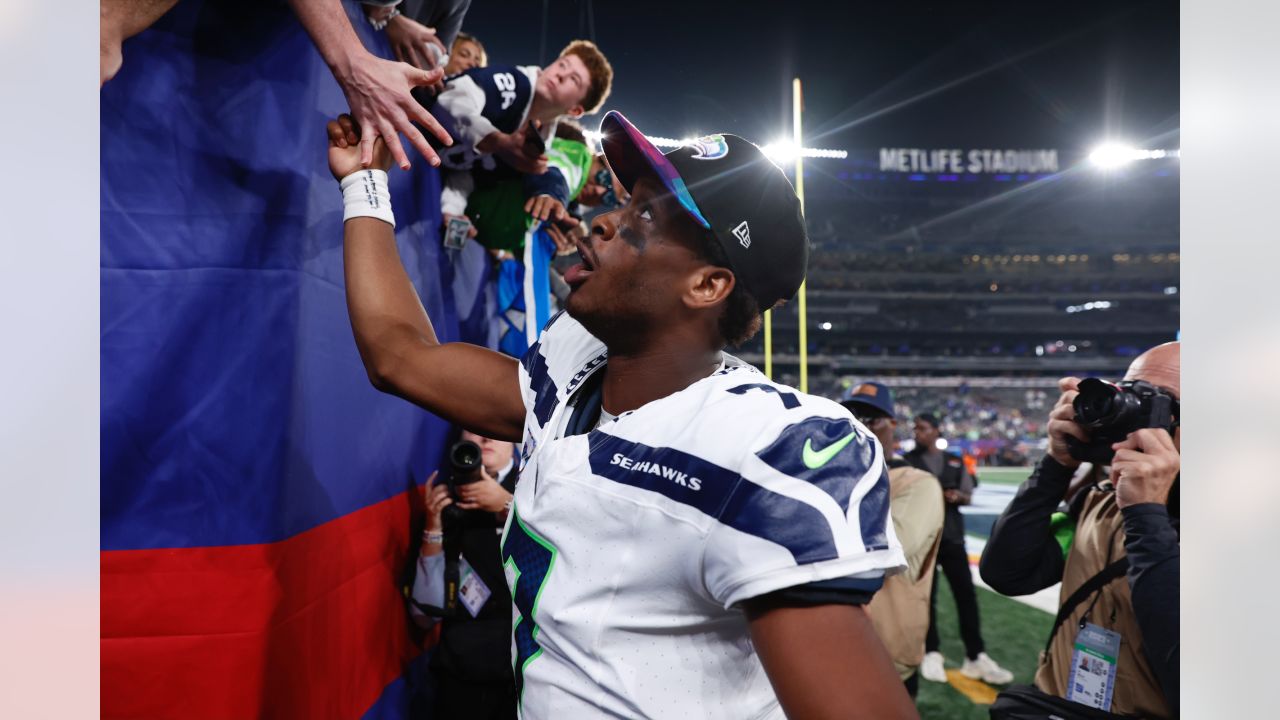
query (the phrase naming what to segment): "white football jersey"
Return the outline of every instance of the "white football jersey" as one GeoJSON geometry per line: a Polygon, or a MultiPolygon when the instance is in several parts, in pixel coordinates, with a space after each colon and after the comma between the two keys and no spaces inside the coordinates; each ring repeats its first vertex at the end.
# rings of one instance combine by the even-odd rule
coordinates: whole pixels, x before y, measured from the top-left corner
{"type": "Polygon", "coordinates": [[[623,414],[585,434],[561,437],[572,407],[565,401],[606,362],[605,346],[568,315],[561,312],[523,359],[519,373],[527,412],[520,478],[501,550],[513,599],[513,655],[521,718],[771,718],[784,716],[751,642],[747,620],[737,603],[777,590],[826,580],[853,589],[878,587],[885,572],[904,567],[904,557],[889,520],[889,488],[884,453],[875,438],[838,404],[773,382],[752,367],[726,354],[724,368],[680,391],[623,414]]]}

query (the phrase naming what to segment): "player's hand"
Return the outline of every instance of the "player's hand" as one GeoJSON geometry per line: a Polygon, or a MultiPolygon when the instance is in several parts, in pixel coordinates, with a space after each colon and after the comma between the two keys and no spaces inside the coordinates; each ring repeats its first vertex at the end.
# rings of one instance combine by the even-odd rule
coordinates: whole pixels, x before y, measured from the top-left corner
{"type": "MultiPolygon", "coordinates": [[[[400,13],[388,22],[385,30],[391,47],[397,59],[423,70],[431,71],[437,68],[434,55],[425,45],[433,45],[438,48],[440,57],[447,56],[448,50],[436,35],[436,31],[400,13]]],[[[432,92],[437,94],[443,90],[444,84],[442,78],[430,86],[432,92]]]]}
{"type": "MultiPolygon", "coordinates": [[[[360,154],[361,128],[348,114],[342,114],[338,118],[327,123],[326,128],[329,144],[328,157],[331,172],[338,181],[351,174],[362,169],[360,154]]],[[[382,138],[377,138],[373,145],[373,161],[371,166],[376,169],[386,170],[390,167],[391,157],[382,138]]]]}
{"type": "Polygon", "coordinates": [[[1051,411],[1047,427],[1049,439],[1048,454],[1057,462],[1067,468],[1076,468],[1081,462],[1070,455],[1066,438],[1073,437],[1082,442],[1088,442],[1089,437],[1086,431],[1074,421],[1075,413],[1073,402],[1078,393],[1079,377],[1066,377],[1059,380],[1059,387],[1062,392],[1059,399],[1051,411]]]}
{"type": "Polygon", "coordinates": [[[564,205],[557,199],[549,195],[539,195],[529,199],[525,204],[524,210],[536,220],[558,222],[564,219],[567,215],[564,205]]]}
{"type": "Polygon", "coordinates": [[[459,486],[458,491],[459,498],[458,507],[469,510],[477,509],[495,513],[503,511],[512,496],[481,466],[481,479],[465,485],[459,486]]]}
{"type": "Polygon", "coordinates": [[[443,509],[454,502],[449,494],[447,484],[434,485],[439,472],[433,472],[429,478],[425,487],[426,531],[436,533],[443,532],[442,513],[443,509]]]}
{"type": "Polygon", "coordinates": [[[385,141],[396,163],[404,170],[410,169],[410,163],[397,135],[401,132],[432,166],[439,166],[439,157],[413,122],[420,124],[446,145],[452,145],[452,140],[436,119],[411,96],[410,91],[415,86],[431,86],[443,78],[443,69],[425,71],[406,63],[383,60],[365,52],[352,61],[346,73],[334,75],[342,87],[352,114],[364,132],[360,142],[360,160],[363,167],[370,167],[373,163],[375,141],[380,138],[385,141]]]}
{"type": "Polygon", "coordinates": [[[1167,504],[1170,489],[1180,470],[1180,455],[1167,431],[1160,428],[1144,428],[1131,433],[1125,440],[1112,446],[1116,453],[1111,465],[1112,478],[1115,484],[1117,504],[1122,508],[1143,503],[1167,504]]]}
{"type": "Polygon", "coordinates": [[[445,213],[442,216],[442,223],[444,232],[447,232],[451,220],[456,219],[466,220],[469,224],[468,237],[473,238],[477,236],[477,230],[475,226],[466,215],[453,215],[445,213]]]}

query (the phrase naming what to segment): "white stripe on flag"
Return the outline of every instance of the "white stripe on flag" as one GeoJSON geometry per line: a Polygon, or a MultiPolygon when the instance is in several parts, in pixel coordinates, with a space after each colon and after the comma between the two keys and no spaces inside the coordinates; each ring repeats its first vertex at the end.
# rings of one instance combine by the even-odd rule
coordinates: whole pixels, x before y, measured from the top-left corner
{"type": "Polygon", "coordinates": [[[541,222],[536,222],[531,224],[525,235],[523,262],[524,266],[523,291],[525,310],[525,316],[524,320],[526,344],[531,347],[536,340],[540,329],[537,323],[537,303],[534,289],[533,254],[536,230],[541,226],[541,222]]]}

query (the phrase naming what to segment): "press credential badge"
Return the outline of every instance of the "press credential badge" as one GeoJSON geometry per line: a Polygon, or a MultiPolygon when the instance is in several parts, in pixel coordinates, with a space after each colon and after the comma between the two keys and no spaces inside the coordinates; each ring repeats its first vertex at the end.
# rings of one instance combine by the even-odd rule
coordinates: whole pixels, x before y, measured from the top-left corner
{"type": "Polygon", "coordinates": [[[1118,653],[1121,641],[1119,633],[1104,629],[1087,622],[1077,635],[1071,660],[1071,670],[1068,681],[1067,699],[1088,706],[1108,711],[1111,705],[1118,653]]]}
{"type": "Polygon", "coordinates": [[[460,560],[460,580],[458,595],[464,606],[472,617],[476,617],[491,594],[490,590],[464,558],[460,560]]]}

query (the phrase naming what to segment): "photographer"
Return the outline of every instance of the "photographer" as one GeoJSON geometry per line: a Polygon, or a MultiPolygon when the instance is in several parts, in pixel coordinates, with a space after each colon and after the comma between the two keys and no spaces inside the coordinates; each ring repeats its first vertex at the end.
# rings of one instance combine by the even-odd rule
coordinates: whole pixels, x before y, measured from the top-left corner
{"type": "Polygon", "coordinates": [[[891,519],[908,563],[907,572],[889,576],[867,607],[877,633],[886,646],[911,698],[916,698],[919,682],[918,670],[923,659],[926,634],[930,623],[930,601],[934,580],[936,561],[944,524],[944,504],[942,488],[934,476],[895,456],[895,430],[897,425],[891,388],[879,383],[867,382],[854,387],[842,404],[878,439],[884,451],[888,468],[891,519]]]}
{"type": "Polygon", "coordinates": [[[1120,387],[1068,377],[1059,382],[1063,392],[1048,420],[1049,450],[996,523],[980,564],[982,577],[993,589],[1008,595],[1028,594],[1062,581],[1061,606],[1033,687],[1012,687],[991,707],[992,718],[1044,717],[1048,712],[1066,718],[1132,716],[1167,718],[1177,716],[1179,684],[1179,554],[1177,484],[1180,463],[1177,405],[1179,394],[1180,345],[1170,343],[1153,348],[1133,361],[1120,387]],[[1067,513],[1056,512],[1082,459],[1110,466],[1109,479],[1072,495],[1067,513]]]}
{"type": "MultiPolygon", "coordinates": [[[[940,421],[936,415],[926,412],[915,416],[913,427],[915,447],[904,456],[907,463],[933,475],[941,486],[944,503],[944,522],[937,558],[937,566],[946,577],[955,602],[965,654],[960,670],[964,676],[993,684],[1006,684],[1013,681],[1013,674],[1001,666],[986,653],[981,629],[978,603],[965,542],[965,524],[959,507],[970,504],[977,480],[966,467],[963,458],[955,452],[945,452],[938,447],[940,436],[940,421]]],[[[925,653],[919,672],[924,679],[934,682],[947,682],[944,657],[939,650],[941,646],[936,614],[938,580],[936,571],[930,597],[928,630],[925,639],[925,653]]]]}
{"type": "MultiPolygon", "coordinates": [[[[429,627],[442,617],[442,632],[429,664],[436,686],[434,717],[464,717],[506,719],[515,717],[515,691],[510,658],[511,626],[511,602],[500,558],[499,540],[516,481],[512,444],[464,432],[461,439],[475,444],[467,449],[455,444],[452,461],[455,471],[450,482],[437,484],[434,472],[426,487],[426,525],[414,582],[410,612],[419,625],[429,627]],[[450,550],[457,553],[456,599],[451,604],[446,597],[446,566],[450,550]],[[478,445],[480,465],[470,472],[460,468],[459,454],[473,453],[478,445]]],[[[473,458],[463,457],[462,468],[473,458]]]]}

